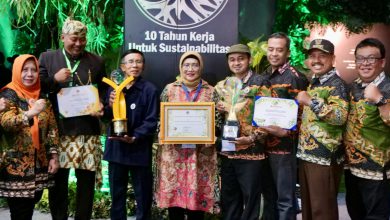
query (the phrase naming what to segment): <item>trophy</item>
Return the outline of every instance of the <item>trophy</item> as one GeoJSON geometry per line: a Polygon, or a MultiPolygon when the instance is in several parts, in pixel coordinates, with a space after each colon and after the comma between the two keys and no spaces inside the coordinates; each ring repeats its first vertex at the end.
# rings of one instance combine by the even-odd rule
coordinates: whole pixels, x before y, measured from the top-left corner
{"type": "Polygon", "coordinates": [[[101,80],[106,83],[112,87],[116,93],[115,98],[113,104],[113,117],[111,130],[112,132],[111,136],[124,136],[127,132],[127,127],[126,108],[126,104],[124,95],[122,91],[126,85],[134,80],[134,76],[128,76],[125,80],[124,74],[121,69],[117,69],[112,72],[110,76],[111,80],[105,77],[101,80]]]}
{"type": "Polygon", "coordinates": [[[221,100],[225,108],[229,109],[228,116],[225,125],[224,125],[222,138],[225,140],[234,141],[238,137],[239,133],[239,123],[237,119],[236,112],[242,108],[245,104],[244,100],[240,96],[240,92],[242,88],[242,84],[241,80],[236,77],[229,77],[226,81],[223,87],[221,92],[223,99],[221,100]]]}

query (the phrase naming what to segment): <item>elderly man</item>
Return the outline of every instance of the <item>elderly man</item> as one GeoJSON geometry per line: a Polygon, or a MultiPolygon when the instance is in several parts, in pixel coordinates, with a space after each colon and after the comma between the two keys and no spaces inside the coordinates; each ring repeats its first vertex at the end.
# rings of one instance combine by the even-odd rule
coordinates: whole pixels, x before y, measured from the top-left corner
{"type": "Polygon", "coordinates": [[[314,75],[310,86],[307,91],[301,91],[297,96],[298,102],[304,105],[302,120],[299,137],[299,142],[297,156],[300,160],[299,170],[299,174],[302,196],[302,216],[304,220],[321,220],[338,219],[338,211],[337,198],[338,188],[343,168],[342,163],[344,159],[344,149],[342,143],[342,133],[348,114],[348,93],[346,83],[341,79],[333,66],[335,58],[334,51],[334,46],[330,41],[323,39],[315,39],[310,44],[308,52],[308,66],[314,75]]]}
{"type": "Polygon", "coordinates": [[[100,140],[100,129],[99,118],[103,113],[103,104],[100,110],[89,115],[74,117],[63,117],[59,112],[57,94],[62,88],[71,88],[79,86],[88,86],[97,85],[101,98],[104,94],[104,90],[102,79],[105,74],[105,66],[102,57],[93,54],[84,50],[87,43],[86,35],[87,33],[87,27],[79,21],[68,19],[63,24],[61,39],[64,44],[64,48],[52,51],[42,53],[39,60],[40,64],[40,75],[42,91],[48,94],[54,108],[57,119],[60,136],[59,156],[60,168],[58,172],[55,176],[55,187],[49,191],[49,202],[51,212],[53,219],[67,219],[68,215],[68,180],[70,168],[74,168],[77,179],[77,183],[76,208],[75,219],[91,219],[93,201],[95,184],[95,180],[101,181],[101,172],[102,146],[100,140]]]}
{"type": "Polygon", "coordinates": [[[385,48],[382,42],[373,38],[368,38],[363,40],[356,46],[355,53],[355,59],[356,67],[359,77],[351,86],[351,109],[344,138],[349,170],[345,172],[346,192],[346,199],[348,211],[352,220],[365,219],[384,219],[388,220],[390,216],[390,106],[389,102],[390,96],[390,77],[384,73],[385,61],[385,48]]]}

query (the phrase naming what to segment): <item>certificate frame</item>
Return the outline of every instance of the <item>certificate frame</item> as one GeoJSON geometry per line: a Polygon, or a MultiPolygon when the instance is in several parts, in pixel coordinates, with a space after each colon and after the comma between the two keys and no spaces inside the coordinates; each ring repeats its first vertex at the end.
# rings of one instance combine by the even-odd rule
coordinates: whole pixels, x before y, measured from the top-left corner
{"type": "Polygon", "coordinates": [[[161,102],[160,107],[160,142],[163,144],[215,144],[215,106],[214,102],[161,102]],[[192,131],[197,131],[194,133],[202,133],[201,135],[187,134],[191,132],[181,132],[185,134],[179,132],[175,133],[178,127],[184,129],[184,130],[189,128],[192,131]],[[183,114],[188,114],[189,116],[185,118],[183,114]],[[176,114],[176,118],[172,118],[174,113],[176,114]],[[197,126],[200,122],[202,126],[197,126]],[[205,121],[205,125],[201,123],[205,121]]]}
{"type": "Polygon", "coordinates": [[[66,118],[88,115],[99,110],[100,102],[98,89],[92,85],[84,85],[86,86],[81,86],[61,88],[61,89],[57,94],[57,100],[59,113],[61,117],[66,118]]]}
{"type": "Polygon", "coordinates": [[[253,118],[252,121],[252,125],[256,127],[274,125],[276,125],[285,129],[296,131],[297,129],[298,117],[299,105],[297,101],[293,99],[277,98],[273,97],[257,96],[255,98],[253,118]]]}

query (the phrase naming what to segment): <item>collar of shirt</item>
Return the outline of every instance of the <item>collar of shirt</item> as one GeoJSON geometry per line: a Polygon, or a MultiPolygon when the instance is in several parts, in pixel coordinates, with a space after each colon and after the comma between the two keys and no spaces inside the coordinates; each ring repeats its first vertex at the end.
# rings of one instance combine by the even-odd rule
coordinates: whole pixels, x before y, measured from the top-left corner
{"type": "Polygon", "coordinates": [[[245,84],[247,83],[250,78],[253,74],[252,70],[249,70],[246,76],[242,79],[242,83],[245,84]]]}
{"type": "Polygon", "coordinates": [[[321,85],[323,84],[336,74],[337,74],[337,72],[335,68],[333,68],[333,69],[328,72],[329,73],[324,74],[319,77],[316,77],[316,75],[313,75],[312,80],[315,81],[315,79],[318,79],[321,85]]]}
{"type": "Polygon", "coordinates": [[[385,74],[383,70],[372,82],[368,83],[363,82],[359,77],[355,82],[362,85],[360,86],[364,88],[366,87],[370,84],[372,83],[373,84],[376,86],[377,86],[384,80],[385,76],[385,74]]]}

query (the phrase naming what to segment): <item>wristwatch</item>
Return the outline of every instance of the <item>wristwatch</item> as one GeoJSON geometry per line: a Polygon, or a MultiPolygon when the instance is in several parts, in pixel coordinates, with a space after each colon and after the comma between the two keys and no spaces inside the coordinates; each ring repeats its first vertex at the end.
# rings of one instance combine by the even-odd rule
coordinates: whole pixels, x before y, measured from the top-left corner
{"type": "Polygon", "coordinates": [[[386,105],[388,102],[387,100],[383,95],[377,103],[374,104],[379,107],[380,106],[386,105]]]}

